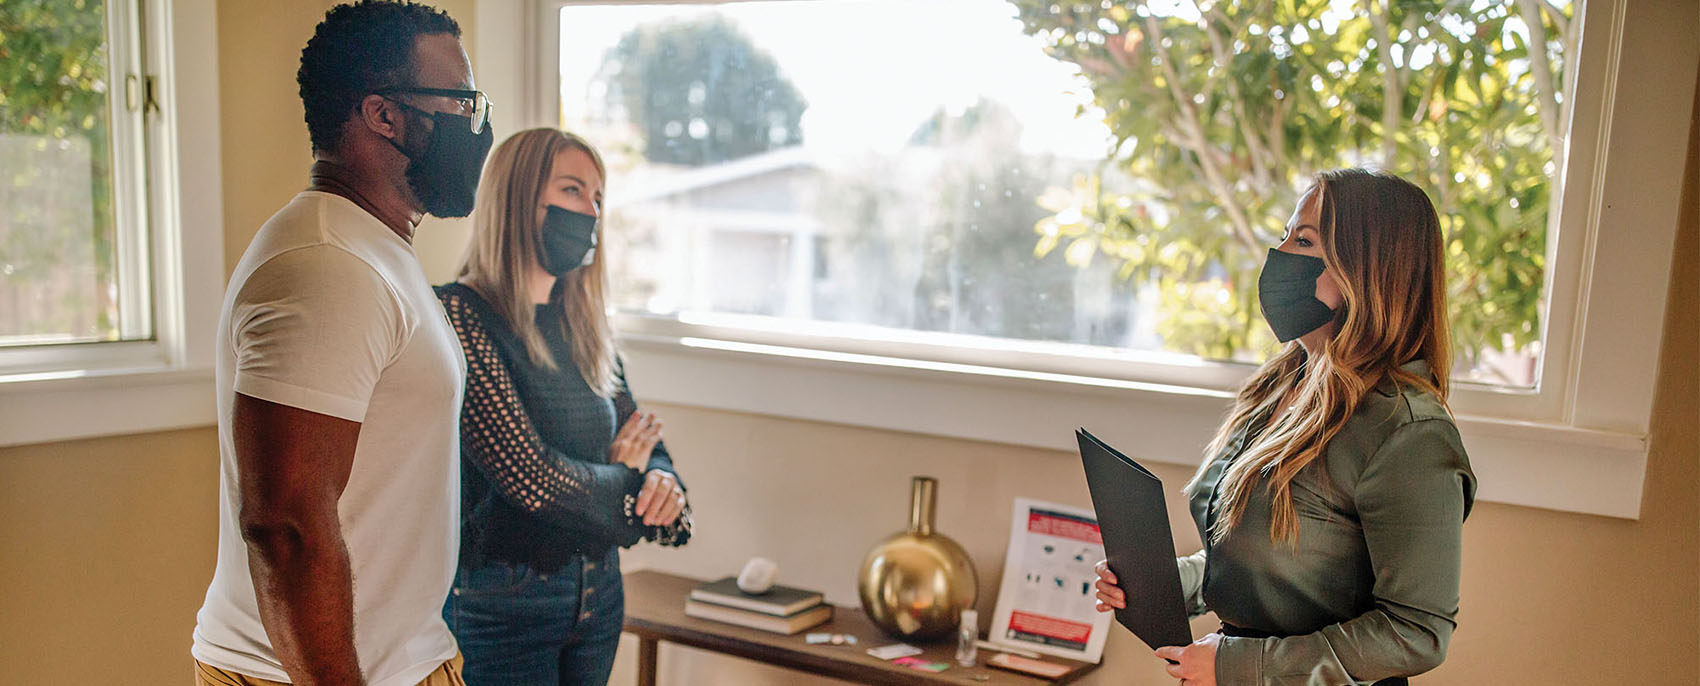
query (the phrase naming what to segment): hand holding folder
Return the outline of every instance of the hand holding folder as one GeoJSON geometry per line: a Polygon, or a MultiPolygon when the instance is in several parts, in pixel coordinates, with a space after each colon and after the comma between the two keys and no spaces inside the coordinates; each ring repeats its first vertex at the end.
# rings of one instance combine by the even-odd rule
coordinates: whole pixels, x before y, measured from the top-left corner
{"type": "Polygon", "coordinates": [[[1078,443],[1109,566],[1127,597],[1126,607],[1115,611],[1116,619],[1153,649],[1165,646],[1185,646],[1193,642],[1182,593],[1162,484],[1156,476],[1081,428],[1077,430],[1078,443]]]}

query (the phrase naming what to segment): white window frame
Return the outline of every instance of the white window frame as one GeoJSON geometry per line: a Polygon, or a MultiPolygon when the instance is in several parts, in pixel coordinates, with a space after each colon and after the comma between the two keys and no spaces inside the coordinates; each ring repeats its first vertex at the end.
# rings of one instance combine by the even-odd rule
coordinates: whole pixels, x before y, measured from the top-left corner
{"type": "Polygon", "coordinates": [[[152,340],[56,345],[9,350],[0,355],[0,446],[6,446],[202,426],[214,423],[213,340],[224,283],[216,12],[214,0],[113,1],[109,19],[109,44],[115,56],[112,75],[114,150],[146,136],[147,150],[118,154],[114,167],[115,213],[121,216],[118,243],[122,278],[147,279],[149,286],[146,298],[122,303],[121,319],[153,317],[152,340]],[[125,106],[127,76],[135,75],[134,93],[148,113],[137,121],[129,121],[125,106]],[[123,228],[146,225],[146,232],[123,228]]]}
{"type": "MultiPolygon", "coordinates": [[[[1585,23],[1576,72],[1565,182],[1549,247],[1542,384],[1538,390],[1522,391],[1461,384],[1451,401],[1480,482],[1482,500],[1631,519],[1640,516],[1652,408],[1687,147],[1689,120],[1700,53],[1700,19],[1676,4],[1592,0],[1584,4],[1585,23]]],[[[1004,340],[974,348],[914,340],[896,332],[878,340],[854,336],[856,327],[837,327],[846,335],[804,336],[778,329],[736,325],[736,317],[708,322],[623,315],[616,322],[634,385],[643,400],[1073,451],[1072,428],[1083,425],[1141,458],[1192,466],[1221,419],[1232,390],[1250,367],[1130,351],[1070,352],[1004,340]]],[[[479,0],[476,65],[490,92],[508,92],[518,107],[498,115],[498,131],[558,123],[558,9],[571,4],[607,4],[607,0],[479,0]]]]}

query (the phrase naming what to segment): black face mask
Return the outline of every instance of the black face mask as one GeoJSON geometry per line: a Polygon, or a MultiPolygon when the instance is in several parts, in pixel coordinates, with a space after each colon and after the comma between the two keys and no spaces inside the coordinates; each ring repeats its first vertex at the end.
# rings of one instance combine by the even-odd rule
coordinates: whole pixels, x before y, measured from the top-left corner
{"type": "Polygon", "coordinates": [[[552,205],[546,207],[546,214],[541,231],[542,249],[539,260],[544,269],[553,276],[559,277],[592,262],[596,245],[596,233],[597,217],[552,205]]]}
{"type": "Polygon", "coordinates": [[[1315,297],[1317,280],[1325,271],[1326,265],[1323,259],[1270,249],[1258,281],[1260,304],[1264,317],[1280,342],[1285,343],[1305,335],[1325,325],[1334,318],[1335,312],[1315,297]]]}
{"type": "Polygon", "coordinates": [[[493,142],[492,127],[487,123],[479,134],[472,133],[470,117],[442,112],[426,112],[399,102],[405,109],[422,115],[429,114],[434,124],[423,151],[411,152],[391,139],[390,144],[410,160],[405,173],[411,189],[427,213],[442,218],[465,217],[471,213],[484,162],[493,142]]]}

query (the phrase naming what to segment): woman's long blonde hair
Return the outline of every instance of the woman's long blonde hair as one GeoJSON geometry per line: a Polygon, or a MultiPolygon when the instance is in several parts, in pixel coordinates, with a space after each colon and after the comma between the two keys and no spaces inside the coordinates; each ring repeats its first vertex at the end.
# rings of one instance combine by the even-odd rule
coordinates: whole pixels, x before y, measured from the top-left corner
{"type": "MultiPolygon", "coordinates": [[[[579,136],[553,128],[538,128],[519,132],[501,143],[493,152],[477,194],[473,237],[459,271],[458,280],[476,290],[506,321],[523,342],[533,363],[552,369],[559,368],[536,324],[527,281],[541,251],[541,226],[536,213],[558,152],[576,148],[589,154],[598,172],[606,179],[605,165],[596,149],[579,136]]],[[[572,347],[573,362],[591,389],[607,398],[616,387],[616,351],[606,309],[607,282],[601,221],[596,228],[598,246],[591,263],[561,276],[550,296],[550,306],[561,308],[572,347]]]]}
{"type": "Polygon", "coordinates": [[[1287,392],[1297,389],[1290,411],[1275,419],[1227,470],[1220,483],[1221,509],[1210,535],[1218,543],[1238,524],[1256,487],[1265,481],[1272,494],[1271,540],[1296,543],[1299,525],[1291,493],[1293,479],[1323,456],[1328,443],[1343,428],[1365,394],[1384,378],[1435,394],[1444,404],[1448,392],[1452,350],[1447,311],[1442,237],[1436,212],[1423,190],[1393,174],[1359,169],[1341,169],[1318,174],[1312,187],[1321,197],[1319,228],[1325,256],[1345,300],[1332,319],[1339,329],[1316,360],[1308,361],[1305,349],[1295,339],[1259,368],[1243,385],[1227,418],[1206,450],[1204,463],[1192,480],[1196,485],[1236,428],[1276,405],[1287,392]],[[1400,369],[1413,360],[1426,360],[1430,374],[1425,377],[1400,369]]]}

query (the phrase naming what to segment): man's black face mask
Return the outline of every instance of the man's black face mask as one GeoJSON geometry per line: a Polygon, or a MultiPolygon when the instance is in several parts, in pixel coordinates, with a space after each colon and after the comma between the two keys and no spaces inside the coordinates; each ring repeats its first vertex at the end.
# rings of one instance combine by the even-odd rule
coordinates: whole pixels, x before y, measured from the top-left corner
{"type": "Polygon", "coordinates": [[[444,112],[427,112],[392,99],[406,111],[431,119],[431,128],[409,127],[408,145],[397,144],[394,139],[385,139],[410,160],[405,173],[410,187],[427,214],[443,218],[464,217],[471,213],[484,162],[493,142],[492,127],[487,124],[477,133],[472,133],[472,121],[470,117],[444,112]],[[421,131],[430,138],[422,145],[412,144],[421,135],[421,131]]]}

